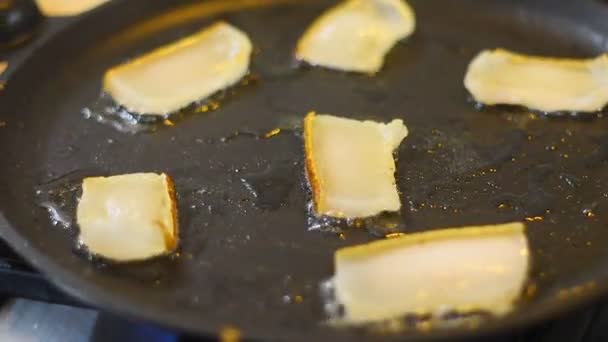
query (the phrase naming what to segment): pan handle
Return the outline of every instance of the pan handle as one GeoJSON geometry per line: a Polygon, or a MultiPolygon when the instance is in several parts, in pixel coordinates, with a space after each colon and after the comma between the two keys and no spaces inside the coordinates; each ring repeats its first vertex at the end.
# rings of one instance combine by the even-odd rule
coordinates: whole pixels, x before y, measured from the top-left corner
{"type": "Polygon", "coordinates": [[[35,1],[33,0],[0,0],[0,44],[6,48],[20,45],[29,40],[33,37],[36,30],[44,19],[35,1]]]}
{"type": "Polygon", "coordinates": [[[35,0],[0,0],[0,84],[3,84],[5,80],[9,77],[10,73],[14,68],[15,61],[24,59],[26,55],[21,51],[26,47],[25,43],[31,41],[39,30],[44,18],[39,10],[35,0]]]}
{"type": "MultiPolygon", "coordinates": [[[[78,17],[50,17],[46,18],[42,15],[37,6],[35,0],[0,0],[0,11],[10,11],[9,7],[14,6],[23,6],[30,9],[26,11],[37,11],[38,15],[32,14],[27,18],[21,18],[22,24],[31,30],[28,38],[13,44],[2,43],[2,39],[0,39],[0,63],[7,63],[8,66],[4,72],[0,72],[0,85],[10,79],[11,73],[15,70],[31,55],[35,52],[38,47],[51,38],[58,32],[74,21],[78,17]]],[[[9,30],[0,24],[0,36],[3,29],[8,35],[9,30]]],[[[9,14],[15,16],[19,16],[19,14],[9,14]]]]}

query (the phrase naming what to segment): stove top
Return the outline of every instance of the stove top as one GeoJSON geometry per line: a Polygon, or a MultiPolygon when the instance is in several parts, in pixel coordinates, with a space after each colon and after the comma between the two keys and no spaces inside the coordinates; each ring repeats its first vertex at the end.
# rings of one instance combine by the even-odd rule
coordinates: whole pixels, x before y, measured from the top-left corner
{"type": "Polygon", "coordinates": [[[45,278],[31,267],[5,244],[4,242],[0,240],[0,295],[18,297],[28,298],[45,302],[66,304],[71,305],[82,306],[79,303],[66,295],[47,282],[45,278]]]}

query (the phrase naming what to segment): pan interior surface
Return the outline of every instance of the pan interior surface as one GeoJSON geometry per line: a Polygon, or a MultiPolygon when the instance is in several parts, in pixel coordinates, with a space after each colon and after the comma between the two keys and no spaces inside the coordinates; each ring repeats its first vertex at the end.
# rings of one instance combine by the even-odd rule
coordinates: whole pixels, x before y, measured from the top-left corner
{"type": "MultiPolygon", "coordinates": [[[[605,290],[608,267],[608,178],[608,121],[604,118],[544,118],[520,108],[503,107],[476,109],[462,83],[467,64],[481,49],[501,47],[524,53],[569,57],[591,57],[608,50],[608,10],[597,3],[574,4],[569,1],[410,0],[417,17],[417,32],[392,50],[382,70],[373,77],[295,66],[291,54],[301,33],[333,1],[244,1],[133,0],[114,2],[83,17],[43,45],[15,72],[0,95],[0,134],[0,215],[4,237],[23,255],[67,291],[97,306],[199,334],[213,334],[225,325],[240,328],[245,336],[264,338],[379,340],[377,335],[354,329],[337,329],[325,326],[317,284],[333,274],[333,250],[375,239],[363,229],[346,230],[344,236],[307,230],[307,193],[303,169],[303,145],[298,126],[306,113],[312,110],[347,117],[385,121],[401,117],[411,132],[397,152],[397,181],[403,205],[402,213],[408,233],[436,228],[527,220],[533,264],[527,294],[514,314],[461,333],[481,333],[546,318],[605,290]],[[248,33],[255,47],[251,70],[254,81],[229,91],[216,110],[188,115],[173,127],[163,127],[153,133],[127,134],[83,117],[80,111],[98,101],[103,73],[112,66],[195,31],[221,18],[248,33]],[[181,244],[179,256],[126,265],[96,264],[74,252],[74,231],[51,225],[46,211],[38,207],[35,191],[40,184],[81,170],[96,176],[140,172],[165,172],[173,177],[177,191],[181,244]],[[276,128],[283,130],[272,138],[255,138],[276,128]]],[[[454,331],[418,332],[412,329],[397,336],[439,337],[454,331]]]]}

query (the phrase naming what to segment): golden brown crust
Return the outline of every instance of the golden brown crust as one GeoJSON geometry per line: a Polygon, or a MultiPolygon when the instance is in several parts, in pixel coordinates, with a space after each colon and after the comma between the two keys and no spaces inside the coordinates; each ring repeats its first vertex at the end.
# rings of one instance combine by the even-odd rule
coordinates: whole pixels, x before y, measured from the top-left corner
{"type": "Polygon", "coordinates": [[[365,258],[375,253],[380,253],[395,248],[401,248],[444,240],[483,237],[503,235],[523,235],[525,231],[525,225],[520,222],[512,222],[503,224],[478,226],[458,227],[454,227],[411,234],[407,234],[403,236],[395,238],[383,240],[378,240],[367,244],[342,248],[336,251],[334,255],[335,263],[345,260],[350,260],[358,258],[365,258]]]}
{"type": "Polygon", "coordinates": [[[168,194],[171,201],[172,227],[171,235],[167,234],[167,230],[164,230],[165,234],[165,241],[166,247],[169,251],[173,251],[176,248],[178,240],[178,223],[176,202],[175,189],[173,180],[167,174],[163,174],[166,181],[168,194]]]}
{"type": "Polygon", "coordinates": [[[586,68],[584,64],[592,62],[599,59],[608,58],[608,54],[604,54],[594,58],[576,59],[578,58],[570,58],[550,57],[538,55],[530,55],[519,53],[514,52],[501,48],[496,48],[498,49],[482,51],[482,52],[491,52],[495,54],[500,55],[507,58],[510,58],[517,62],[527,62],[531,60],[536,60],[540,62],[558,63],[572,67],[579,67],[586,68]]]}
{"type": "Polygon", "coordinates": [[[313,199],[313,207],[315,214],[320,215],[320,208],[322,208],[321,201],[321,182],[317,171],[315,165],[312,142],[313,135],[312,128],[313,121],[315,118],[315,112],[309,112],[304,119],[304,136],[305,158],[306,173],[311,190],[313,199]]]}

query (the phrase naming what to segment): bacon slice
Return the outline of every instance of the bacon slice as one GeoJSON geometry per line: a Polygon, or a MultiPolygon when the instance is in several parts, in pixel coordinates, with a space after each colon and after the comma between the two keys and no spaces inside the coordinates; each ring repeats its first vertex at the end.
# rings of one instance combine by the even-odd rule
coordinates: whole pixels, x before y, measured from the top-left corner
{"type": "Polygon", "coordinates": [[[83,182],[83,193],[77,209],[77,220],[80,230],[80,242],[86,246],[92,254],[119,261],[128,261],[141,260],[171,252],[176,248],[178,228],[173,184],[167,174],[140,173],[106,177],[85,178],[83,182]]]}
{"type": "Polygon", "coordinates": [[[501,225],[446,229],[408,235],[402,237],[374,242],[364,245],[340,249],[335,254],[335,274],[333,278],[336,300],[345,308],[344,323],[361,323],[396,318],[405,314],[437,314],[453,310],[461,313],[481,310],[500,315],[508,313],[521,292],[528,273],[529,263],[528,248],[524,225],[519,222],[501,225]]]}
{"type": "Polygon", "coordinates": [[[313,23],[300,40],[296,49],[296,58],[311,64],[339,70],[368,73],[374,73],[381,69],[385,56],[393,47],[396,43],[412,34],[415,28],[415,18],[413,12],[407,3],[401,0],[348,0],[328,10],[313,23]]]}
{"type": "Polygon", "coordinates": [[[70,16],[77,15],[90,10],[101,5],[110,0],[36,0],[37,3],[42,12],[47,16],[70,16]]]}
{"type": "Polygon", "coordinates": [[[394,120],[388,124],[342,118],[328,115],[317,115],[311,112],[305,119],[304,125],[306,168],[309,182],[313,193],[314,209],[316,214],[344,218],[357,218],[373,216],[384,211],[399,211],[401,204],[395,181],[395,166],[393,152],[407,135],[408,131],[402,120],[394,120]]]}
{"type": "Polygon", "coordinates": [[[595,112],[603,109],[608,102],[608,55],[603,55],[593,59],[563,59],[521,55],[501,49],[482,51],[469,65],[464,82],[465,86],[478,102],[489,105],[501,104],[520,105],[532,109],[547,112],[571,111],[580,112],[595,112]]]}
{"type": "Polygon", "coordinates": [[[248,37],[243,32],[224,22],[219,22],[199,32],[168,45],[159,48],[130,62],[110,69],[104,77],[104,89],[111,94],[115,101],[126,107],[130,111],[142,114],[164,115],[187,106],[191,103],[206,98],[214,93],[237,83],[248,71],[252,49],[252,45],[248,37]]]}

